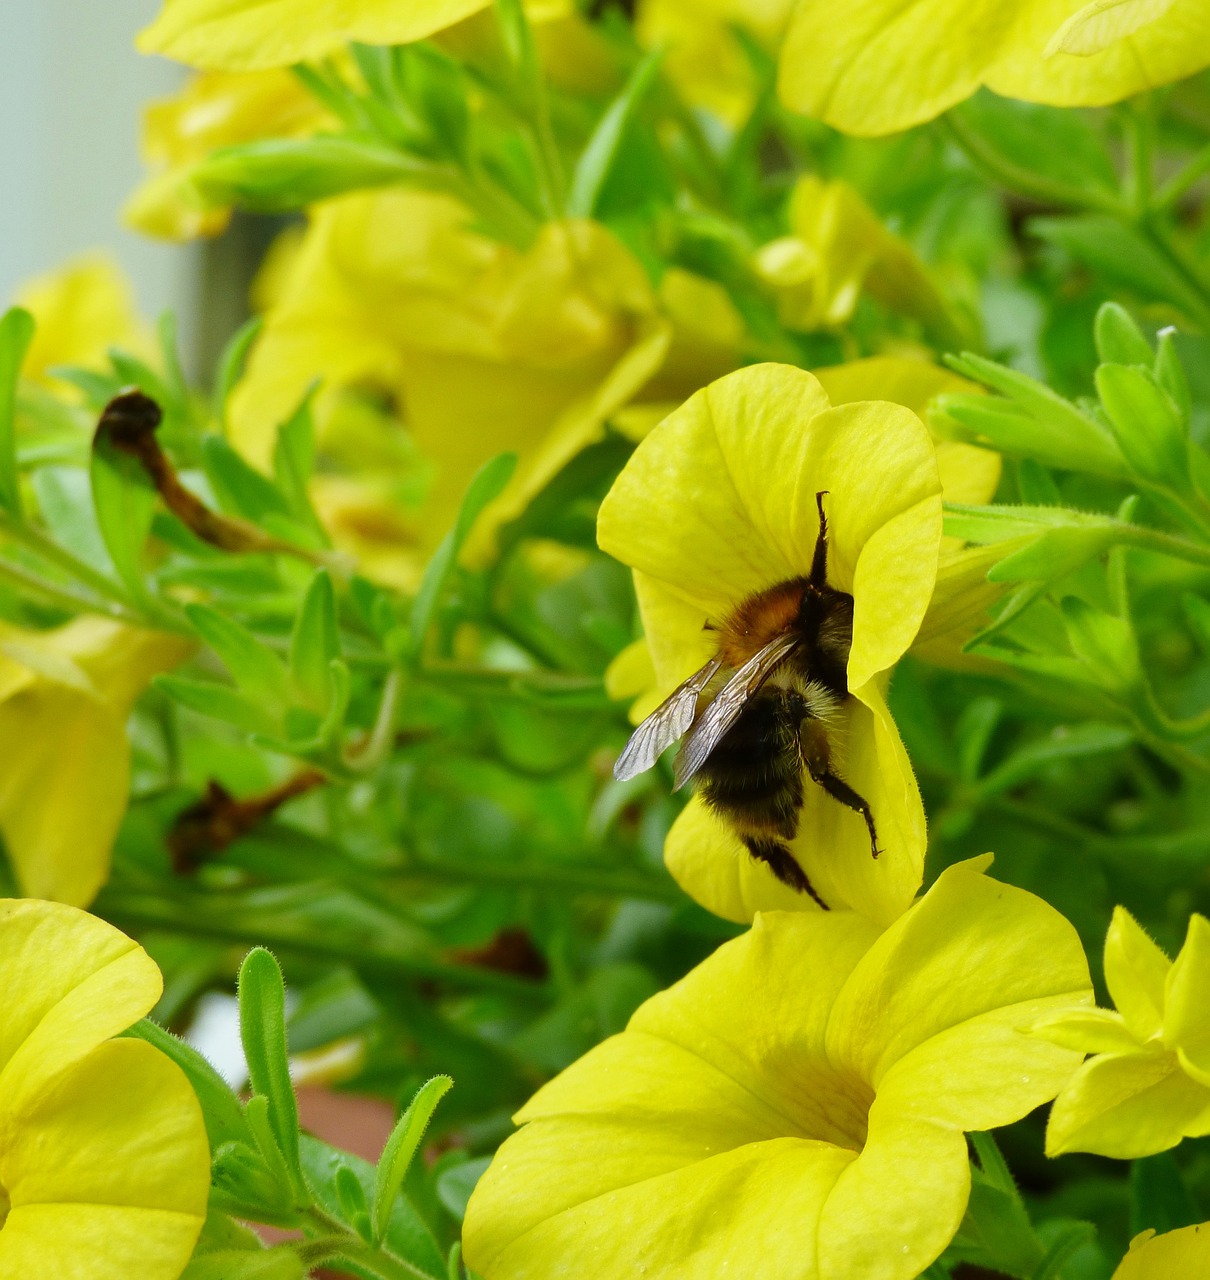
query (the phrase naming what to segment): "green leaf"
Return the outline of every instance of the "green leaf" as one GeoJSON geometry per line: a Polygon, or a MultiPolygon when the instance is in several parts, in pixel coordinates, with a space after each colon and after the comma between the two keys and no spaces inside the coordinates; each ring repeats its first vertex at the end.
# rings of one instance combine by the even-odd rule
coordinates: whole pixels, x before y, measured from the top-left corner
{"type": "Polygon", "coordinates": [[[505,488],[516,467],[517,455],[505,452],[484,464],[473,478],[462,501],[453,529],[448,533],[430,560],[413,604],[409,626],[410,631],[406,654],[409,661],[415,662],[419,657],[445,583],[478,516],[505,488]]]}
{"type": "Polygon", "coordinates": [[[1100,681],[1107,691],[1117,694],[1124,694],[1139,686],[1142,680],[1137,642],[1128,620],[1103,612],[1075,596],[1067,596],[1061,602],[1062,617],[1072,651],[1100,681]]]}
{"type": "Polygon", "coordinates": [[[1199,324],[1206,314],[1206,305],[1198,289],[1144,233],[1112,216],[1091,214],[1067,218],[1042,217],[1031,219],[1028,225],[1030,232],[1063,249],[1098,274],[1109,284],[1127,288],[1144,300],[1168,303],[1199,324]]]}
{"type": "Polygon", "coordinates": [[[315,461],[313,402],[318,383],[313,383],[291,416],[279,428],[275,444],[273,463],[277,488],[284,497],[289,513],[315,533],[327,544],[326,535],[310,501],[308,487],[315,461]]]}
{"type": "Polygon", "coordinates": [[[227,722],[248,733],[272,733],[276,727],[271,719],[261,707],[227,686],[213,681],[204,681],[164,673],[153,678],[153,684],[187,708],[199,714],[227,722]]]}
{"type": "Polygon", "coordinates": [[[598,124],[576,165],[568,201],[568,216],[590,218],[596,213],[598,200],[614,165],[626,130],[646,95],[655,81],[662,61],[663,51],[656,49],[647,54],[635,67],[622,91],[612,103],[598,124]]]}
{"type": "Polygon", "coordinates": [[[1020,190],[1068,205],[1085,206],[1098,200],[1104,205],[1117,200],[1117,177],[1112,158],[1086,114],[1043,105],[1010,100],[984,90],[952,110],[949,116],[974,159],[1020,190]]]}
{"type": "Polygon", "coordinates": [[[118,575],[136,601],[147,602],[151,598],[144,577],[142,561],[144,548],[150,533],[157,502],[156,489],[139,460],[130,453],[114,446],[106,430],[98,429],[93,441],[90,470],[90,481],[93,504],[101,534],[118,575]]]}
{"type": "Polygon", "coordinates": [[[333,702],[332,664],[340,658],[341,653],[335,595],[330,576],[324,568],[316,569],[305,594],[293,628],[290,645],[290,664],[296,688],[304,703],[314,711],[323,713],[333,702]]]}
{"type": "Polygon", "coordinates": [[[1159,385],[1149,369],[1133,365],[1103,364],[1095,372],[1096,387],[1122,453],[1134,471],[1145,480],[1170,487],[1177,491],[1187,491],[1190,485],[1188,443],[1180,411],[1172,399],[1159,385]]]}
{"type": "Polygon", "coordinates": [[[464,1217],[467,1205],[476,1185],[491,1162],[491,1157],[477,1157],[442,1171],[437,1182],[437,1193],[442,1205],[460,1222],[464,1217]]]}
{"type": "Polygon", "coordinates": [[[0,322],[0,507],[17,516],[21,515],[21,502],[15,440],[15,406],[17,385],[24,358],[35,331],[35,324],[31,313],[15,306],[6,312],[0,322]]]}
{"type": "Polygon", "coordinates": [[[397,1122],[384,1148],[377,1167],[372,1210],[373,1240],[377,1244],[384,1238],[389,1221],[392,1204],[402,1184],[434,1111],[441,1099],[454,1084],[450,1076],[438,1076],[431,1079],[418,1090],[411,1103],[397,1122]]]}
{"type": "Polygon", "coordinates": [[[1185,1184],[1180,1168],[1171,1152],[1164,1153],[1132,1161],[1130,1171],[1130,1232],[1131,1238],[1149,1228],[1161,1233],[1200,1222],[1204,1216],[1198,1208],[1185,1184]]]}
{"type": "Polygon", "coordinates": [[[253,1093],[267,1099],[270,1126],[289,1173],[293,1189],[300,1202],[305,1202],[307,1195],[300,1157],[297,1103],[290,1078],[285,1022],[285,987],[280,967],[270,951],[258,947],[249,952],[241,965],[238,982],[240,1032],[253,1093]]]}
{"type": "MultiPolygon", "coordinates": [[[[314,1192],[316,1200],[329,1213],[340,1216],[342,1208],[336,1185],[341,1169],[349,1169],[357,1177],[367,1204],[372,1199],[376,1177],[375,1166],[348,1152],[336,1150],[310,1135],[303,1135],[301,1142],[302,1159],[308,1182],[314,1192]]],[[[428,1226],[404,1190],[393,1199],[384,1243],[396,1256],[404,1259],[427,1275],[440,1277],[445,1267],[445,1259],[428,1226]]]]}
{"type": "Polygon", "coordinates": [[[1011,553],[992,567],[987,574],[988,580],[994,582],[1053,582],[1076,570],[1084,564],[1102,554],[1119,539],[1115,528],[1055,528],[1042,534],[1029,545],[1011,553]]]}
{"type": "Polygon", "coordinates": [[[294,1250],[287,1244],[268,1249],[262,1247],[255,1251],[245,1250],[225,1250],[195,1255],[182,1275],[181,1280],[302,1280],[308,1273],[307,1268],[294,1250]]]}
{"type": "Polygon", "coordinates": [[[227,1142],[252,1142],[239,1099],[231,1088],[202,1054],[149,1019],[143,1018],[124,1034],[146,1041],[168,1057],[183,1071],[200,1103],[212,1152],[227,1142]]]}
{"type": "Polygon", "coordinates": [[[236,204],[256,212],[287,212],[345,192],[406,182],[432,182],[444,175],[436,166],[408,155],[372,138],[345,134],[293,139],[265,139],[216,149],[190,172],[190,186],[204,206],[222,208],[236,204]]]}
{"type": "Polygon", "coordinates": [[[1169,328],[1161,331],[1158,336],[1157,349],[1154,366],[1154,375],[1159,385],[1171,398],[1177,408],[1184,426],[1188,425],[1192,412],[1192,397],[1188,378],[1176,346],[1176,335],[1173,329],[1169,328]]]}
{"type": "Polygon", "coordinates": [[[522,0],[495,0],[495,12],[505,50],[511,63],[518,71],[523,82],[530,82],[537,73],[539,64],[531,27],[522,0]]]}
{"type": "Polygon", "coordinates": [[[254,701],[269,707],[283,705],[290,699],[289,675],[283,661],[243,626],[208,606],[192,603],[186,606],[185,612],[196,632],[221,658],[238,686],[254,701]]]}
{"type": "Polygon", "coordinates": [[[1030,1280],[1062,1280],[1065,1266],[1076,1252],[1096,1239],[1096,1229],[1091,1223],[1076,1222],[1063,1230],[1052,1242],[1037,1267],[1032,1273],[1030,1280]]]}
{"type": "Polygon", "coordinates": [[[1106,302],[1098,309],[1094,323],[1094,332],[1097,351],[1100,359],[1104,363],[1150,366],[1155,358],[1151,346],[1127,310],[1116,302],[1106,302]]]}
{"type": "Polygon", "coordinates": [[[286,499],[273,482],[245,461],[223,437],[211,434],[203,438],[201,447],[203,467],[220,506],[226,512],[240,516],[259,524],[270,514],[288,515],[289,509],[286,499]]]}
{"type": "Polygon", "coordinates": [[[225,431],[227,421],[226,412],[231,392],[242,374],[248,353],[260,333],[264,323],[263,316],[254,316],[245,322],[228,341],[221,352],[218,363],[213,394],[213,417],[225,431]]]}
{"type": "Polygon", "coordinates": [[[971,506],[947,503],[944,509],[944,531],[948,535],[981,545],[989,545],[1026,536],[1040,534],[1052,529],[1113,530],[1119,526],[1111,517],[1075,511],[1065,507],[1010,505],[971,506]]]}
{"type": "Polygon", "coordinates": [[[979,781],[978,788],[981,795],[992,796],[1008,791],[1037,776],[1050,767],[1063,761],[1085,758],[1125,749],[1134,740],[1131,731],[1121,726],[1085,722],[1071,726],[1063,726],[1046,737],[1030,743],[1016,752],[979,781]]]}

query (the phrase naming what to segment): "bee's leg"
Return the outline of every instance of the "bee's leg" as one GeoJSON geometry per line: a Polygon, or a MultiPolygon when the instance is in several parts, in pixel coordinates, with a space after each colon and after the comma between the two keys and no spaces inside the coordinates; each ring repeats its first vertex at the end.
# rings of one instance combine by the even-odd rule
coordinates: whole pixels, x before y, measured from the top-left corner
{"type": "Polygon", "coordinates": [[[826,731],[817,720],[806,718],[800,723],[798,739],[800,756],[812,780],[834,799],[862,816],[868,829],[873,857],[877,859],[880,853],[872,810],[869,803],[831,769],[830,753],[826,731]]]}
{"type": "Polygon", "coordinates": [[[830,909],[815,890],[806,874],[794,858],[787,845],[778,840],[767,837],[746,835],[741,837],[743,843],[753,857],[765,863],[780,881],[797,891],[807,893],[821,909],[826,911],[830,909]]]}
{"type": "Polygon", "coordinates": [[[816,587],[824,587],[827,583],[827,562],[828,528],[826,514],[824,508],[823,499],[829,492],[825,490],[816,492],[816,500],[819,519],[819,529],[813,556],[810,580],[816,587]]]}

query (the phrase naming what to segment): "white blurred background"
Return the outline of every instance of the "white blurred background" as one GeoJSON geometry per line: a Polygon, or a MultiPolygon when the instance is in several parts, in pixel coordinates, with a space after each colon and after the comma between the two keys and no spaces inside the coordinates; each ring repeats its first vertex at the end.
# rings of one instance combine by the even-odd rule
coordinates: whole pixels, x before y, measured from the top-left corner
{"type": "Polygon", "coordinates": [[[192,353],[196,345],[198,250],[153,242],[122,227],[118,212],[141,174],[138,146],[141,107],[151,98],[170,94],[183,80],[184,70],[162,59],[140,55],[132,45],[136,32],[153,18],[160,0],[0,0],[0,311],[21,283],[84,251],[100,248],[112,252],[133,282],[142,314],[152,320],[168,307],[178,311],[183,351],[192,353]]]}

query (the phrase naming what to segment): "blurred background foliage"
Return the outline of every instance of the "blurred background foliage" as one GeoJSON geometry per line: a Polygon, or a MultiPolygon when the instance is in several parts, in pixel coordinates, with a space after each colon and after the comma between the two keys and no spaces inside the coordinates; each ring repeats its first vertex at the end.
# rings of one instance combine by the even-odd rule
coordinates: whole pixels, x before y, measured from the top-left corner
{"type": "MultiPolygon", "coordinates": [[[[980,94],[933,123],[884,140],[850,139],[777,104],[770,38],[740,25],[710,31],[730,72],[703,83],[681,44],[650,52],[664,9],[652,2],[634,24],[616,4],[530,27],[509,3],[414,46],[351,49],[293,72],[202,73],[146,119],[151,173],[127,215],[153,235],[227,237],[233,261],[266,244],[243,328],[229,307],[199,383],[183,377],[172,320],[141,322],[105,263],[83,263],[28,290],[0,333],[0,599],[9,660],[23,662],[19,636],[91,615],[181,636],[192,656],[152,680],[132,710],[129,800],[94,911],[140,939],[166,974],[157,1021],[187,1033],[200,998],[229,989],[249,945],[272,948],[289,981],[288,1034],[299,1075],[402,1105],[437,1072],[455,1078],[407,1188],[445,1253],[475,1176],[534,1087],[623,1025],[634,1008],[739,931],[689,901],[663,869],[662,841],[681,803],[665,769],[619,785],[609,769],[630,728],[616,659],[640,634],[629,573],[595,549],[595,509],[632,448],[667,408],[726,369],[764,358],[815,369],[875,355],[925,362],[958,353],[966,384],[929,409],[935,434],[995,448],[1005,459],[997,503],[1076,512],[995,531],[969,507],[953,512],[949,533],[989,549],[988,612],[942,655],[908,657],[894,674],[892,708],[920,780],[931,825],[926,880],[957,860],[994,849],[997,876],[1043,896],[1075,923],[1095,968],[1112,907],[1121,902],[1175,955],[1189,912],[1209,910],[1210,496],[1204,452],[1210,432],[1210,79],[1205,74],[1113,109],[1061,111],[980,94]],[[133,384],[163,408],[157,443],[190,504],[96,423],[105,404],[133,384]],[[567,242],[593,278],[568,282],[567,242]],[[1095,458],[1082,445],[1077,418],[1105,445],[1095,458]]],[[[1132,1233],[1210,1217],[1210,1150],[1203,1139],[1135,1167],[1083,1156],[1045,1162],[1037,1115],[1001,1135],[1042,1237],[1073,1218],[1100,1228],[1063,1274],[1105,1277],[1132,1233]]],[[[0,889],[18,893],[19,779],[1,778],[0,823],[13,856],[0,889]]],[[[60,737],[47,756],[70,770],[76,742],[60,737]]]]}

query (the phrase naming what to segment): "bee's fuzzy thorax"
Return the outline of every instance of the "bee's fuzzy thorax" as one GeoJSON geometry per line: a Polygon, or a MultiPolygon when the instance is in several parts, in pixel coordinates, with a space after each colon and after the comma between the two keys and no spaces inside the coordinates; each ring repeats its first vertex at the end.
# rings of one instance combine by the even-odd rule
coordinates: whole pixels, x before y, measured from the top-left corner
{"type": "Polygon", "coordinates": [[[792,578],[743,599],[719,626],[719,648],[727,665],[736,669],[740,667],[778,636],[792,629],[798,618],[804,597],[809,585],[806,578],[792,578]]]}

